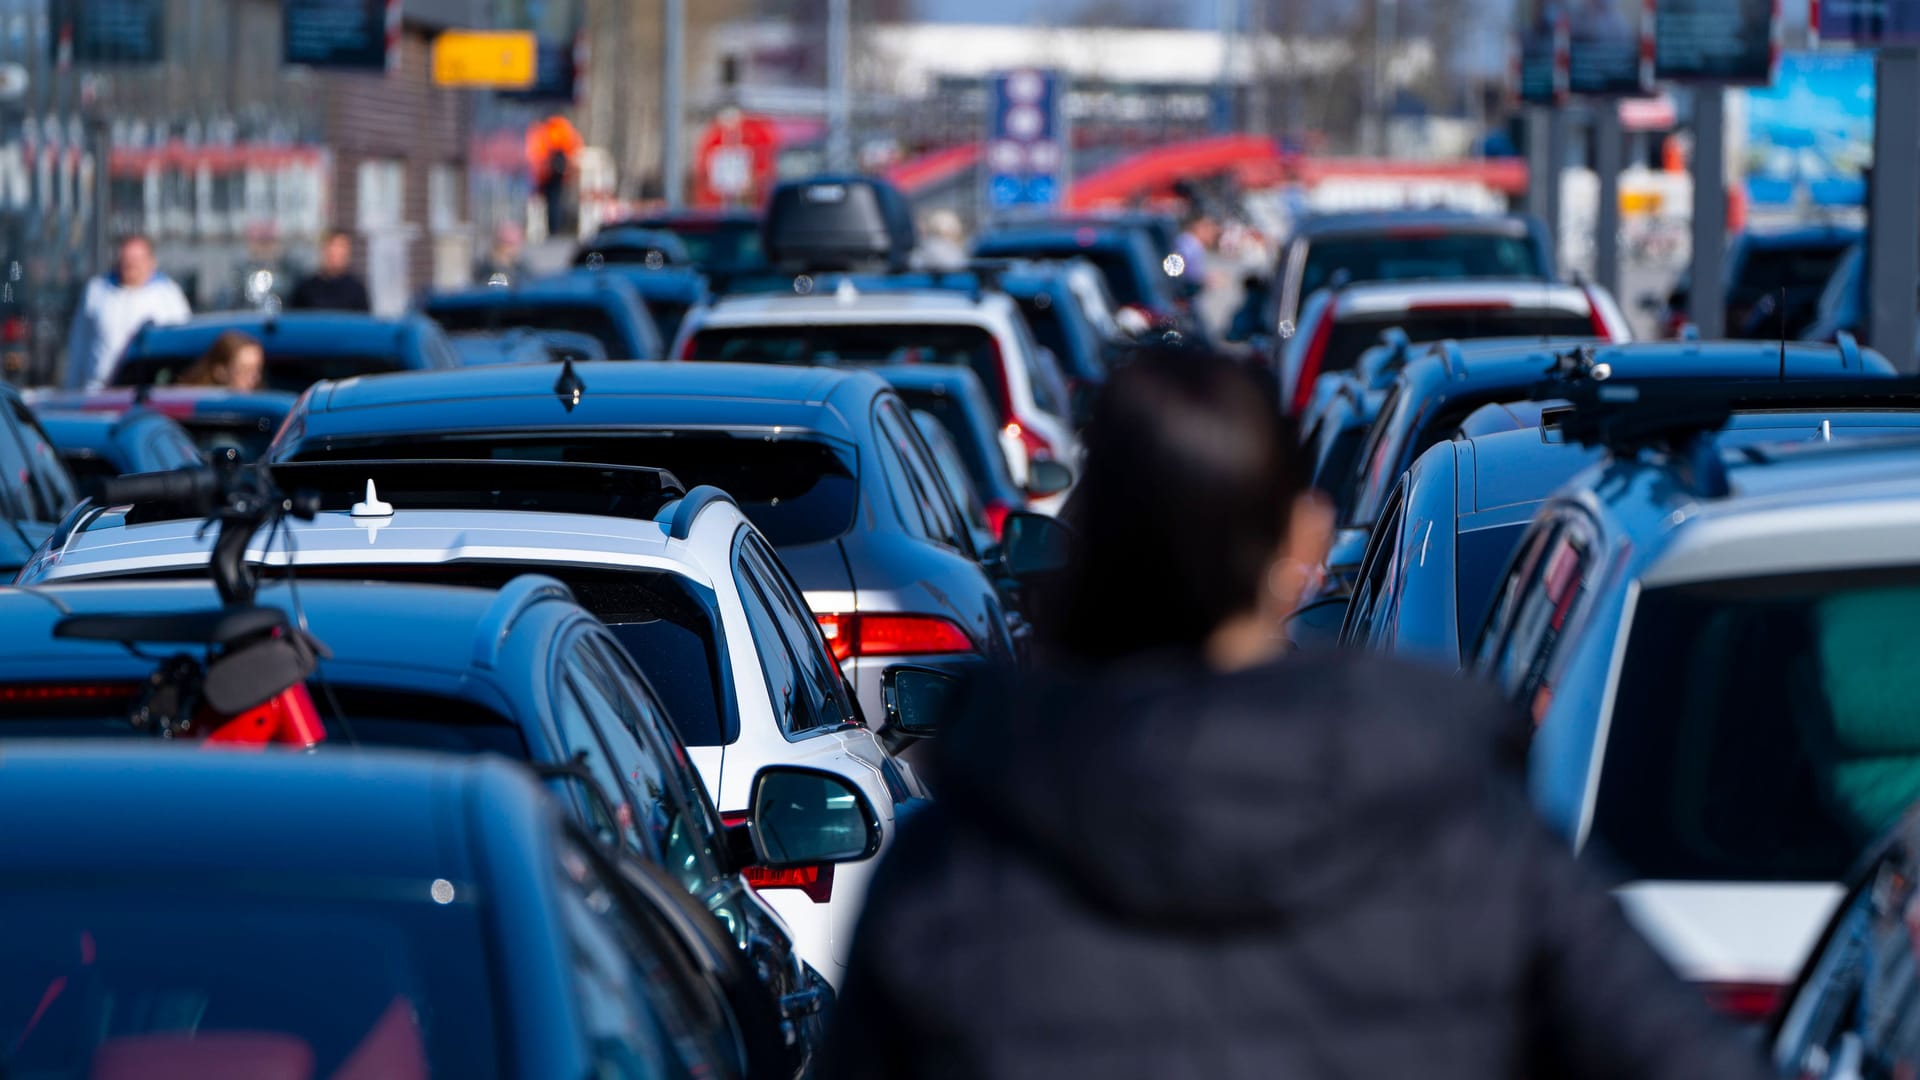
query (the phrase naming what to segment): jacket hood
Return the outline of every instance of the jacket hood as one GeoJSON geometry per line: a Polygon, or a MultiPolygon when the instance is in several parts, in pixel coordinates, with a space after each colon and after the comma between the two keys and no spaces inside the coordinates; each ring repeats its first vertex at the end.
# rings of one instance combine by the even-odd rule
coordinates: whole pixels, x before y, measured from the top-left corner
{"type": "Polygon", "coordinates": [[[1511,713],[1491,692],[1444,675],[1359,653],[1299,654],[1259,668],[1223,675],[1181,658],[1156,658],[1101,671],[987,678],[974,686],[966,714],[938,742],[936,792],[952,813],[1045,865],[1096,904],[1126,918],[1148,921],[1265,922],[1348,901],[1373,875],[1391,871],[1407,855],[1429,845],[1435,831],[1482,807],[1518,756],[1505,753],[1511,713]]]}

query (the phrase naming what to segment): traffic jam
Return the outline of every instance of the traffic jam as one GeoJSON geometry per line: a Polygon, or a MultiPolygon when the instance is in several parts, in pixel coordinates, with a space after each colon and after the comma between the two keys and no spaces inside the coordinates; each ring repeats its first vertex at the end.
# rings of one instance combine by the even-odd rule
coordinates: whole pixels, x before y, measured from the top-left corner
{"type": "MultiPolygon", "coordinates": [[[[427,295],[409,315],[253,310],[143,325],[98,386],[0,391],[0,563],[0,801],[6,819],[0,1077],[751,1077],[931,1075],[937,1043],[901,1066],[855,957],[866,897],[899,838],[941,810],[945,746],[976,679],[1051,665],[1046,596],[1114,519],[1074,505],[1101,453],[1102,387],[1137,366],[1223,363],[1263,387],[1295,438],[1284,447],[1331,527],[1288,615],[1259,629],[1302,669],[1367,652],[1501,698],[1520,746],[1515,785],[1556,845],[1603,875],[1624,918],[1764,1076],[1913,1076],[1920,868],[1919,646],[1907,643],[1920,600],[1920,385],[1842,330],[1831,341],[1639,339],[1608,289],[1558,277],[1542,225],[1526,215],[1395,209],[1304,217],[1280,245],[1267,292],[1248,297],[1263,333],[1215,341],[1175,260],[1181,224],[1151,211],[1024,219],[984,228],[960,264],[925,270],[908,201],[882,179],[837,174],[781,183],[760,213],[669,212],[601,227],[560,271],[427,295]]],[[[1080,973],[1027,972],[1092,1001],[1115,995],[1096,960],[1080,973]]],[[[1127,828],[1128,814],[1085,811],[1066,832],[1127,828]]],[[[1095,739],[1061,776],[1112,767],[1095,739]]]]}

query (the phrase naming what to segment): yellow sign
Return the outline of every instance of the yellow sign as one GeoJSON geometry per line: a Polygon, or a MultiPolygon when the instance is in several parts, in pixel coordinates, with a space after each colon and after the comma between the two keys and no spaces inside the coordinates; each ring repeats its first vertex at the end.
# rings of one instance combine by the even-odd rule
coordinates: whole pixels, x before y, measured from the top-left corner
{"type": "Polygon", "coordinates": [[[433,82],[438,86],[495,89],[520,89],[532,86],[536,79],[537,55],[535,35],[529,32],[446,31],[434,39],[432,57],[433,82]]]}

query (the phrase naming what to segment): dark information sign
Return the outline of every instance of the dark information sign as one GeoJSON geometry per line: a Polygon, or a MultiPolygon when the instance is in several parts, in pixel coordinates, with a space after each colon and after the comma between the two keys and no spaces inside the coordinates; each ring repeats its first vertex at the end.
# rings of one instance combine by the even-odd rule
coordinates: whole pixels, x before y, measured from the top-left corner
{"type": "Polygon", "coordinates": [[[537,42],[535,83],[526,89],[500,92],[502,99],[533,103],[570,103],[575,100],[578,75],[574,43],[570,41],[543,39],[537,42]]]}
{"type": "Polygon", "coordinates": [[[51,43],[56,63],[105,64],[154,64],[164,60],[164,0],[53,0],[50,10],[52,25],[51,43]]]}
{"type": "Polygon", "coordinates": [[[1655,77],[1661,79],[1764,85],[1771,81],[1776,55],[1774,0],[1655,0],[1652,34],[1655,77]]]}
{"type": "Polygon", "coordinates": [[[386,0],[283,0],[285,21],[284,57],[287,63],[323,67],[369,69],[383,69],[387,64],[386,0]]]}
{"type": "Polygon", "coordinates": [[[1844,41],[1862,45],[1881,44],[1920,44],[1920,0],[1812,0],[1816,10],[1819,36],[1823,41],[1844,41]]]}
{"type": "Polygon", "coordinates": [[[1523,102],[1531,104],[1557,104],[1564,98],[1567,88],[1567,30],[1565,18],[1558,4],[1540,0],[1525,0],[1521,5],[1521,27],[1519,35],[1518,94],[1523,102]]]}
{"type": "Polygon", "coordinates": [[[1636,95],[1651,89],[1641,58],[1643,0],[1576,0],[1568,16],[1568,88],[1575,95],[1636,95]]]}

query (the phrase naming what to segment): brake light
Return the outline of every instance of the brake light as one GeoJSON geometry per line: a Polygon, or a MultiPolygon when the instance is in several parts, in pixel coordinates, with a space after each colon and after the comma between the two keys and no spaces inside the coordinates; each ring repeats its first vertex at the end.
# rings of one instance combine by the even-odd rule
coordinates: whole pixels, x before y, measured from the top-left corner
{"type": "MultiPolygon", "coordinates": [[[[831,901],[834,875],[832,863],[806,866],[777,869],[750,867],[742,870],[742,877],[749,886],[757,890],[776,889],[799,889],[813,902],[823,904],[831,901]]],[[[721,814],[723,824],[730,828],[748,824],[751,818],[747,813],[735,812],[721,814]]]]}
{"type": "Polygon", "coordinates": [[[1005,525],[1009,515],[1014,508],[1002,500],[993,500],[985,503],[984,510],[991,532],[996,540],[1003,539],[1005,525]]]}
{"type": "Polygon", "coordinates": [[[1440,313],[1473,313],[1509,310],[1514,306],[1510,300],[1468,300],[1466,301],[1427,301],[1410,303],[1406,309],[1411,312],[1440,313]]]}
{"type": "Polygon", "coordinates": [[[1780,1004],[1784,987],[1763,983],[1707,983],[1701,987],[1708,1003],[1716,1012],[1736,1020],[1758,1023],[1770,1019],[1780,1004]]]}
{"type": "Polygon", "coordinates": [[[140,684],[128,683],[77,683],[73,684],[41,684],[8,686],[0,687],[0,704],[39,704],[63,702],[122,700],[131,699],[137,692],[140,684]]]}
{"type": "Polygon", "coordinates": [[[1311,398],[1314,385],[1318,378],[1331,337],[1336,313],[1336,305],[1330,303],[1322,313],[1304,356],[1294,390],[1290,413],[1295,416],[1302,416],[1311,398]]]}
{"type": "Polygon", "coordinates": [[[677,358],[681,361],[692,361],[695,356],[696,335],[689,334],[683,343],[677,358]]]}
{"type": "Polygon", "coordinates": [[[976,652],[973,641],[957,623],[939,616],[918,614],[859,614],[839,613],[817,615],[816,619],[835,659],[841,661],[856,657],[882,657],[976,652]]]}
{"type": "Polygon", "coordinates": [[[12,316],[0,321],[0,343],[11,346],[23,344],[27,338],[28,322],[23,316],[12,316]]]}
{"type": "Polygon", "coordinates": [[[1601,306],[1595,293],[1590,285],[1583,285],[1582,290],[1589,307],[1590,324],[1595,337],[1602,341],[1615,341],[1613,332],[1602,312],[1601,306]]]}
{"type": "Polygon", "coordinates": [[[1019,439],[1030,460],[1052,460],[1055,456],[1054,448],[1045,438],[1019,422],[1015,421],[1007,423],[1005,430],[1007,434],[1019,439]]]}

